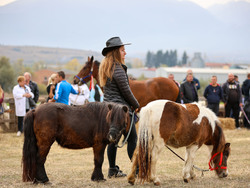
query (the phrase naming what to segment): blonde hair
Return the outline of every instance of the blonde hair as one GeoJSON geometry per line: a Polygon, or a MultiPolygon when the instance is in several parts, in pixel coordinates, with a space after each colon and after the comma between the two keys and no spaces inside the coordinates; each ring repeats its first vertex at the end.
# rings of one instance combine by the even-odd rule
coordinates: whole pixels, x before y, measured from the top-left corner
{"type": "Polygon", "coordinates": [[[0,98],[2,98],[4,92],[0,84],[0,98]]]}
{"type": "Polygon", "coordinates": [[[18,76],[17,81],[18,83],[24,81],[25,79],[25,77],[23,76],[18,76]]]}
{"type": "Polygon", "coordinates": [[[112,79],[112,78],[114,71],[114,67],[116,63],[125,64],[123,59],[121,58],[120,51],[120,47],[118,47],[108,52],[104,59],[102,61],[100,65],[99,72],[99,77],[100,85],[101,87],[105,86],[108,78],[112,79]]]}
{"type": "Polygon", "coordinates": [[[54,83],[55,79],[55,78],[57,75],[58,74],[54,73],[49,77],[48,84],[48,85],[51,84],[55,84],[55,81],[54,83]]]}

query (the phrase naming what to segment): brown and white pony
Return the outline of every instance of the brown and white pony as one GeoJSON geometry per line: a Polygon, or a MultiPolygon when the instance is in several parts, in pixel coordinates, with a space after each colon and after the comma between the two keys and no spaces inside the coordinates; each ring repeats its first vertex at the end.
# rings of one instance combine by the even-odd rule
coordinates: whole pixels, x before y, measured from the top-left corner
{"type": "Polygon", "coordinates": [[[228,175],[227,166],[227,161],[230,151],[230,143],[225,143],[225,137],[222,130],[218,125],[219,122],[216,115],[211,110],[196,103],[184,104],[180,104],[166,100],[157,100],[152,102],[151,102],[146,106],[142,108],[140,113],[139,130],[137,148],[134,153],[133,160],[133,164],[131,173],[128,177],[128,182],[134,185],[135,179],[135,173],[137,165],[139,165],[139,177],[141,184],[145,181],[153,181],[154,185],[159,185],[160,181],[156,174],[156,165],[158,157],[163,148],[167,145],[177,148],[182,147],[186,147],[186,153],[185,164],[183,170],[183,178],[186,183],[195,176],[193,168],[193,163],[196,151],[204,144],[208,146],[211,152],[211,158],[209,162],[210,170],[215,170],[219,177],[225,177],[228,175]]]}

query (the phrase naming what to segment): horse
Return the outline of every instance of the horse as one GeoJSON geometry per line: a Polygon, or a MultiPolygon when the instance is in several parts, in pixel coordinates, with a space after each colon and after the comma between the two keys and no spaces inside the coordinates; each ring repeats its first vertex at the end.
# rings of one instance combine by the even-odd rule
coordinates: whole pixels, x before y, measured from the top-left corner
{"type": "Polygon", "coordinates": [[[91,178],[92,181],[100,181],[105,180],[102,171],[102,166],[104,158],[104,152],[107,144],[112,143],[117,143],[124,132],[128,132],[130,123],[129,112],[127,106],[113,103],[103,103],[93,102],[80,107],[75,107],[59,103],[49,103],[40,105],[39,107],[27,113],[24,119],[24,138],[22,162],[23,169],[23,173],[22,177],[24,182],[31,181],[35,183],[47,183],[49,180],[46,173],[44,165],[51,146],[56,141],[61,147],[72,149],[80,149],[92,147],[94,155],[94,169],[91,178]]]}
{"type": "MultiPolygon", "coordinates": [[[[131,90],[135,97],[138,101],[140,105],[140,108],[146,106],[149,102],[160,99],[167,99],[172,101],[176,101],[177,98],[179,93],[179,89],[177,85],[176,85],[174,81],[167,78],[161,77],[156,77],[154,78],[153,78],[142,81],[135,80],[129,79],[129,83],[131,90]]],[[[96,61],[93,61],[93,55],[90,59],[88,56],[88,60],[83,67],[75,77],[74,79],[74,83],[80,83],[80,82],[84,83],[89,81],[90,79],[90,75],[91,75],[96,79],[98,86],[99,84],[99,70],[100,62],[96,61]]]]}
{"type": "Polygon", "coordinates": [[[171,146],[177,148],[182,147],[186,147],[186,153],[185,164],[183,170],[183,176],[184,182],[188,182],[196,176],[193,169],[193,164],[195,153],[203,144],[207,145],[211,152],[211,158],[209,162],[209,170],[215,170],[217,174],[220,178],[228,176],[227,166],[227,162],[230,152],[230,143],[226,143],[222,128],[218,125],[219,121],[216,116],[211,110],[196,103],[182,104],[167,100],[157,100],[152,102],[151,102],[141,109],[140,115],[138,140],[136,149],[133,156],[133,163],[131,172],[128,177],[128,182],[133,185],[135,180],[137,166],[139,166],[139,172],[138,176],[140,180],[140,183],[144,183],[145,181],[152,182],[156,185],[160,185],[160,181],[156,174],[156,164],[160,153],[165,146],[171,146]]]}

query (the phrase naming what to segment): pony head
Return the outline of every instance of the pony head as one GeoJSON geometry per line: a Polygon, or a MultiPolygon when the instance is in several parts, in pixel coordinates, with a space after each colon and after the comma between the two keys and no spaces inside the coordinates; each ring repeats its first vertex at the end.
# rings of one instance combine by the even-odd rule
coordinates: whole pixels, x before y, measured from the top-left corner
{"type": "Polygon", "coordinates": [[[106,118],[107,121],[110,126],[109,132],[108,133],[108,137],[109,141],[114,143],[118,143],[123,133],[125,133],[128,129],[130,124],[130,120],[128,107],[124,105],[114,104],[108,104],[109,111],[106,118]]]}
{"type": "Polygon", "coordinates": [[[83,85],[81,84],[88,82],[90,79],[90,77],[92,73],[92,68],[94,57],[92,56],[91,58],[89,57],[88,56],[88,60],[78,74],[74,77],[73,82],[75,84],[83,85]]]}
{"type": "Polygon", "coordinates": [[[223,178],[228,176],[227,163],[228,158],[230,153],[230,143],[226,143],[222,152],[218,152],[214,154],[211,158],[209,162],[209,169],[211,170],[215,170],[219,178],[223,178]]]}

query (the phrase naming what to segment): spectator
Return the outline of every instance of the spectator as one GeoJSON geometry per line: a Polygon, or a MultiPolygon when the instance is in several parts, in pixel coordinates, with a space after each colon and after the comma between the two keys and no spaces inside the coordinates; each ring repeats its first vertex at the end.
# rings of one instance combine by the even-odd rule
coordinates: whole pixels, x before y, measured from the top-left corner
{"type": "MultiPolygon", "coordinates": [[[[125,57],[126,53],[124,45],[129,45],[127,44],[123,44],[119,37],[114,37],[109,39],[106,43],[106,47],[102,51],[103,56],[105,56],[100,65],[99,74],[100,85],[104,90],[104,101],[118,103],[124,105],[128,107],[131,114],[130,117],[132,121],[132,111],[138,111],[139,105],[130,88],[128,78],[127,72],[127,68],[125,64],[125,57]]],[[[127,176],[119,168],[116,164],[116,158],[117,148],[114,143],[108,145],[107,151],[109,164],[108,177],[122,177],[127,176]]],[[[135,122],[131,125],[132,127],[130,134],[128,138],[127,152],[130,159],[132,159],[133,154],[136,147],[137,135],[135,126],[135,122]]]]}
{"type": "Polygon", "coordinates": [[[58,75],[55,73],[51,75],[48,81],[47,90],[48,96],[47,101],[53,98],[55,94],[55,90],[58,80],[58,75]]]}
{"type": "Polygon", "coordinates": [[[57,84],[54,97],[47,102],[52,102],[63,103],[67,105],[69,105],[69,97],[70,93],[77,94],[80,92],[78,91],[76,91],[72,86],[72,85],[65,80],[65,73],[63,71],[59,71],[57,74],[58,79],[59,83],[57,84]]]}
{"type": "MultiPolygon", "coordinates": [[[[200,88],[200,84],[198,79],[193,76],[193,82],[194,82],[197,90],[201,89],[200,88]]],[[[187,76],[188,74],[192,74],[193,75],[193,73],[191,69],[190,68],[187,72],[187,76]]],[[[186,78],[183,80],[186,81],[186,78]]]]}
{"type": "Polygon", "coordinates": [[[77,95],[70,93],[69,97],[70,103],[70,104],[74,106],[83,105],[88,102],[89,97],[90,93],[90,92],[86,84],[82,84],[80,87],[78,84],[75,84],[71,86],[75,89],[73,90],[78,90],[80,91],[78,95],[77,95]]]}
{"type": "MultiPolygon", "coordinates": [[[[32,93],[34,94],[34,98],[30,100],[34,100],[34,102],[32,101],[30,101],[31,104],[35,102],[36,103],[38,102],[39,96],[39,90],[37,84],[35,82],[31,81],[31,74],[29,72],[25,72],[24,75],[26,81],[26,85],[30,87],[28,88],[30,88],[32,93]]],[[[35,106],[31,106],[31,108],[35,108],[35,106]]]]}
{"type": "Polygon", "coordinates": [[[239,84],[240,84],[239,81],[238,76],[236,75],[234,75],[234,80],[239,84]]]}
{"type": "Polygon", "coordinates": [[[174,76],[171,72],[168,76],[168,79],[173,80],[176,85],[178,86],[179,90],[178,96],[177,97],[176,102],[181,103],[180,90],[180,83],[174,80],[174,76]]]}
{"type": "Polygon", "coordinates": [[[2,104],[4,100],[4,92],[0,84],[0,115],[4,113],[4,109],[2,105],[2,104]]]}
{"type": "Polygon", "coordinates": [[[193,76],[192,74],[188,74],[186,77],[186,81],[185,82],[181,84],[180,90],[181,94],[181,97],[184,103],[191,103],[196,101],[197,103],[198,101],[198,95],[197,91],[196,84],[193,80],[193,76]]]}
{"type": "Polygon", "coordinates": [[[230,113],[231,109],[233,112],[233,116],[235,120],[237,130],[238,129],[240,129],[239,124],[239,111],[240,105],[242,108],[242,97],[241,90],[239,85],[234,79],[234,75],[231,73],[229,73],[228,76],[228,80],[224,83],[222,87],[223,91],[223,96],[225,103],[225,117],[230,117],[230,113]]]}
{"type": "Polygon", "coordinates": [[[221,87],[217,82],[217,77],[212,75],[211,82],[206,88],[204,92],[204,96],[207,100],[207,107],[211,109],[217,116],[219,112],[219,104],[222,99],[223,102],[223,92],[221,87]]]}
{"type": "Polygon", "coordinates": [[[27,111],[29,111],[30,108],[28,99],[34,97],[34,95],[31,91],[30,87],[24,84],[26,83],[25,78],[24,76],[19,76],[17,79],[18,84],[13,88],[13,95],[15,102],[15,111],[16,115],[18,118],[18,129],[17,136],[20,136],[23,131],[23,119],[27,111]]]}
{"type": "Polygon", "coordinates": [[[242,93],[244,96],[244,111],[247,117],[247,120],[246,117],[244,117],[243,122],[244,122],[244,126],[249,129],[250,129],[250,123],[249,125],[248,121],[250,118],[250,99],[249,95],[250,89],[250,73],[248,73],[247,78],[243,83],[242,86],[242,93]]]}
{"type": "Polygon", "coordinates": [[[95,101],[99,102],[103,102],[104,97],[103,94],[103,93],[99,85],[97,84],[95,84],[95,86],[91,88],[89,99],[89,102],[97,102],[95,101]]]}

